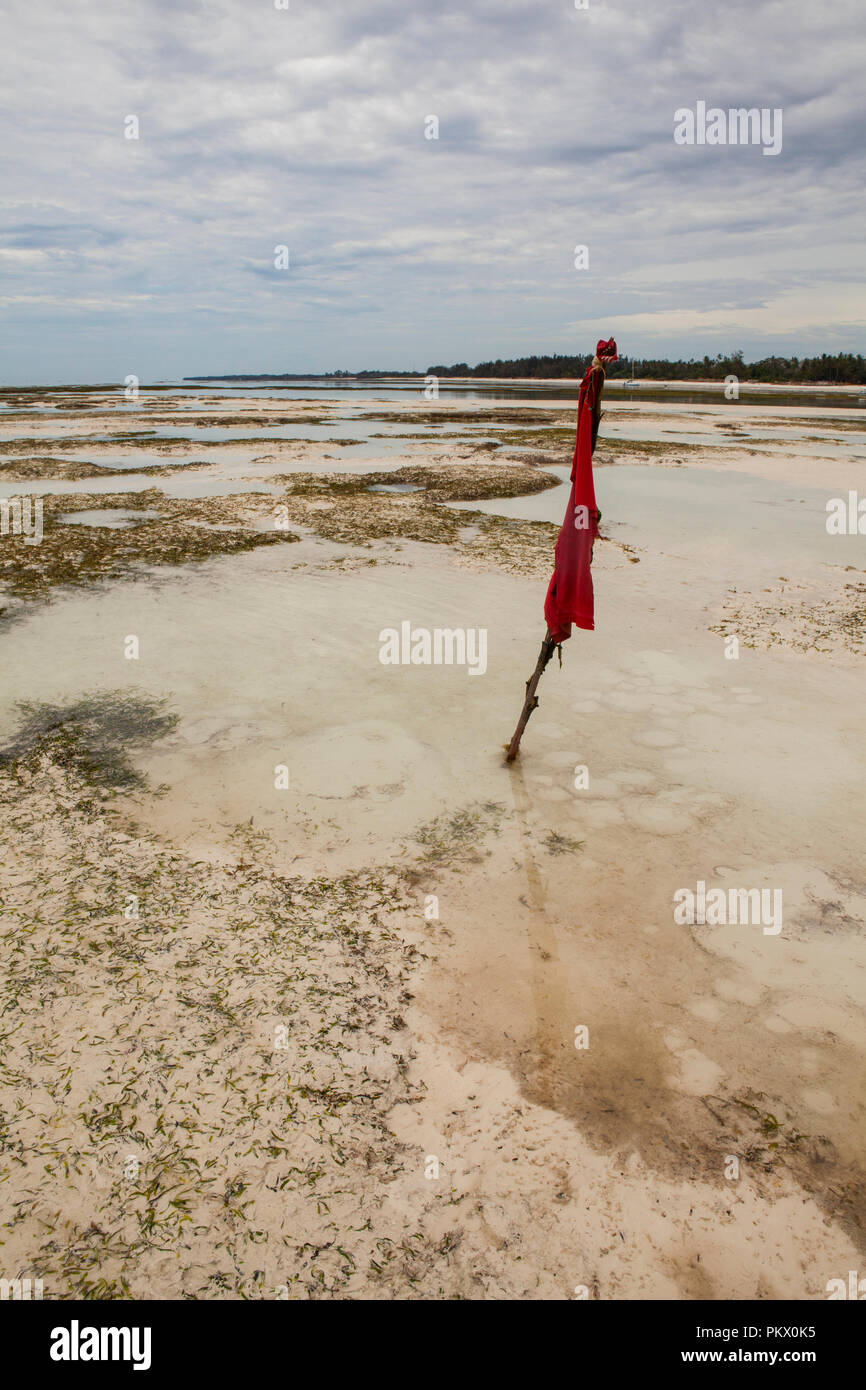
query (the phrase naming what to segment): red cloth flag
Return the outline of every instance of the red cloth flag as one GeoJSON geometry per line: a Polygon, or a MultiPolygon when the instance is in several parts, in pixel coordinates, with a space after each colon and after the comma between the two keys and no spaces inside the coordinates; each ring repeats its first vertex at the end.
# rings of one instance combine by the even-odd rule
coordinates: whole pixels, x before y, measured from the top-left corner
{"type": "Polygon", "coordinates": [[[605,364],[618,360],[615,340],[598,341],[595,358],[581,381],[578,404],[576,440],[571,473],[572,487],[565,518],[555,548],[555,566],[545,600],[544,613],[550,635],[558,644],[571,637],[572,622],[582,629],[594,629],[594,598],[591,571],[593,544],[598,535],[599,516],[594,491],[592,461],[594,422],[597,404],[603,386],[605,364]]]}

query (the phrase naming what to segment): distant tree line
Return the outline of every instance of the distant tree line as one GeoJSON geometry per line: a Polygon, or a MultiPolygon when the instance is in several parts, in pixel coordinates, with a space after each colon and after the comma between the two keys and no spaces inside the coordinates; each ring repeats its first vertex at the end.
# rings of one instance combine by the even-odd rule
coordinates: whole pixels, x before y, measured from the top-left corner
{"type": "MultiPolygon", "coordinates": [[[[805,358],[772,356],[750,363],[745,362],[742,350],[700,359],[676,360],[623,357],[607,371],[611,377],[670,380],[721,380],[733,374],[741,381],[778,383],[866,384],[866,358],[859,354],[844,353],[805,358]]],[[[473,367],[464,362],[428,367],[427,374],[442,378],[455,377],[534,378],[580,378],[592,360],[591,355],[574,356],[554,354],[482,362],[473,367]]],[[[356,379],[388,377],[417,379],[419,373],[400,370],[370,369],[356,372],[259,374],[187,377],[187,381],[270,381],[356,379]]]]}
{"type": "MultiPolygon", "coordinates": [[[[772,356],[747,364],[740,350],[701,359],[676,360],[621,357],[607,372],[610,377],[673,380],[722,380],[729,375],[736,375],[740,381],[788,383],[866,384],[866,358],[859,354],[844,353],[805,358],[772,356]]],[[[443,377],[453,376],[515,378],[577,378],[582,376],[592,359],[591,355],[575,356],[552,354],[482,362],[471,368],[464,362],[452,366],[436,365],[428,368],[428,374],[443,377]]]]}

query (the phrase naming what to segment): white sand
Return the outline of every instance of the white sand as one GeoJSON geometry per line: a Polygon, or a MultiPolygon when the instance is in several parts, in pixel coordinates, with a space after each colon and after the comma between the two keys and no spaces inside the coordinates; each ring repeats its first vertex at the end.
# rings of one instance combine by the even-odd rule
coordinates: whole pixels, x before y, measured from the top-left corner
{"type": "MultiPolygon", "coordinates": [[[[62,1212],[61,1246],[99,1251],[91,1278],[127,1279],[135,1296],[277,1296],[549,1298],[747,1298],[824,1298],[826,1282],[861,1264],[866,889],[862,879],[864,740],[862,649],[833,624],[823,651],[799,609],[774,641],[776,613],[836,602],[865,566],[862,537],[828,539],[818,503],[863,478],[860,458],[831,448],[818,464],[793,444],[755,457],[724,449],[725,512],[715,491],[684,493],[681,514],[672,472],[669,512],[645,524],[600,468],[596,488],[611,535],[638,547],[639,565],[609,544],[596,553],[597,632],[576,635],[545,677],[519,762],[509,771],[501,761],[541,639],[544,584],[434,546],[387,541],[351,548],[315,538],[58,599],[2,635],[11,659],[0,725],[13,728],[15,699],[66,701],[86,690],[129,688],[167,697],[181,719],[175,733],[134,759],[165,794],[126,797],[144,873],[161,846],[200,869],[214,908],[172,922],[163,1000],[146,1027],[181,1066],[212,1142],[219,1182],[244,1182],[248,1210],[190,1197],[192,1221],[165,1235],[167,1254],[114,1254],[88,1231],[141,1220],[115,1169],[102,1195],[61,1174],[43,1179],[36,1118],[21,1120],[25,1147],[3,1187],[7,1265],[50,1270],[45,1292],[61,1298],[77,1285],[45,1243],[62,1212]],[[335,878],[379,864],[416,870],[405,900],[394,877],[389,931],[364,971],[383,965],[378,1007],[401,1010],[395,1045],[371,1038],[374,997],[344,958],[314,953],[328,1021],[340,1037],[340,990],[369,998],[342,1077],[379,1076],[383,1098],[327,1127],[347,1155],[342,1168],[323,1155],[313,1110],[292,1129],[270,1081],[262,1119],[287,1137],[285,1156],[248,1155],[257,1124],[207,1077],[234,1066],[246,1094],[253,1068],[234,1034],[198,1042],[176,997],[173,968],[209,927],[216,959],[195,963],[200,990],[232,977],[233,944],[220,961],[220,934],[237,910],[237,864],[244,892],[267,875],[335,878]],[[407,619],[415,626],[487,628],[489,670],[478,679],[457,668],[381,666],[378,633],[407,619]],[[696,884],[782,889],[785,925],[777,937],[756,926],[684,927],[673,922],[673,893],[696,884]],[[412,837],[420,825],[488,806],[453,856],[430,854],[412,837]],[[306,1191],[274,1196],[293,1161],[324,1164],[327,1211],[306,1191]],[[739,659],[726,660],[723,634],[734,589],[743,610],[739,659]],[[274,791],[273,767],[290,768],[290,791],[274,791]],[[123,660],[123,638],[137,633],[140,660],[123,660]],[[440,920],[424,920],[427,894],[438,897],[440,920]],[[575,766],[589,767],[589,789],[574,789],[575,766]],[[252,839],[239,851],[236,828],[251,822],[252,839]],[[589,1048],[575,1049],[576,1028],[588,1028],[589,1048]]],[[[91,1037],[132,1038],[142,1019],[109,971],[78,974],[67,1008],[30,1020],[44,1046],[65,1057],[74,1038],[91,1038],[74,1071],[75,1096],[109,1093],[105,1058],[91,1037]]],[[[62,816],[62,802],[41,783],[33,790],[45,825],[34,865],[17,856],[12,904],[24,909],[52,869],[68,869],[96,834],[99,862],[123,878],[123,843],[62,816]]],[[[292,969],[252,912],[262,971],[238,984],[239,1033],[261,1051],[274,1020],[280,969],[292,969]]],[[[26,1103],[82,1154],[94,1136],[60,1108],[49,1121],[46,1062],[26,1103]]],[[[544,517],[554,493],[473,508],[544,517]]],[[[306,1059],[315,1053],[315,995],[297,988],[306,1059]]],[[[96,873],[95,929],[118,916],[96,873]]],[[[702,430],[698,413],[677,408],[665,425],[702,430]]],[[[165,1103],[177,1125],[187,1100],[173,1081],[165,1103]]],[[[160,1144],[146,1124],[150,1147],[137,1145],[145,1172],[160,1144]]],[[[208,1141],[193,1141],[196,1192],[208,1141]]],[[[148,989],[161,963],[147,955],[148,989]]]]}

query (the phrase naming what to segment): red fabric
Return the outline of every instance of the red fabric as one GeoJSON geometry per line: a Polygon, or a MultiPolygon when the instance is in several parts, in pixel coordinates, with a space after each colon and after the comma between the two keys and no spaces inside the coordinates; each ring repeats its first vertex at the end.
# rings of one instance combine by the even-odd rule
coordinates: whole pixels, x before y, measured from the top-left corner
{"type": "MultiPolygon", "coordinates": [[[[591,569],[593,544],[598,534],[598,513],[595,499],[592,466],[592,425],[593,407],[603,379],[602,369],[590,366],[580,385],[577,416],[577,435],[571,474],[572,488],[564,521],[555,548],[555,569],[548,588],[544,608],[546,622],[552,637],[559,643],[571,637],[571,624],[590,630],[594,628],[594,599],[591,569]]],[[[614,361],[617,347],[611,338],[608,343],[600,342],[599,349],[609,349],[612,345],[614,361]]]]}
{"type": "Polygon", "coordinates": [[[616,341],[612,337],[609,340],[600,340],[597,342],[596,355],[601,361],[618,361],[616,341]]]}

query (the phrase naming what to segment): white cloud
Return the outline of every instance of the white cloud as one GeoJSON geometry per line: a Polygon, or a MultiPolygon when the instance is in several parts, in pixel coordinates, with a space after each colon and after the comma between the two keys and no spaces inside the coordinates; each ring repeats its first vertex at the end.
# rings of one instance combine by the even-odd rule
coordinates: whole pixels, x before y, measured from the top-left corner
{"type": "Polygon", "coordinates": [[[600,322],[615,324],[624,351],[700,355],[730,346],[792,352],[862,347],[863,303],[856,276],[862,237],[862,24],[860,0],[839,0],[832,13],[805,0],[707,7],[701,0],[594,0],[589,10],[535,0],[479,0],[459,11],[386,0],[293,0],[291,10],[219,0],[184,5],[154,0],[123,8],[89,2],[47,7],[6,0],[0,99],[7,139],[0,240],[4,327],[21,342],[16,380],[109,376],[119,357],[138,356],[142,373],[160,377],[213,370],[300,370],[470,360],[532,350],[586,350],[600,322]],[[696,101],[784,108],[784,152],[770,161],[754,148],[680,148],[672,142],[673,112],[696,101]],[[290,245],[292,270],[273,272],[273,247],[290,245]],[[590,246],[590,271],[573,269],[573,247],[590,246]],[[122,136],[129,113],[140,119],[139,141],[122,136]],[[424,120],[438,115],[440,139],[424,139],[424,120]]]}

